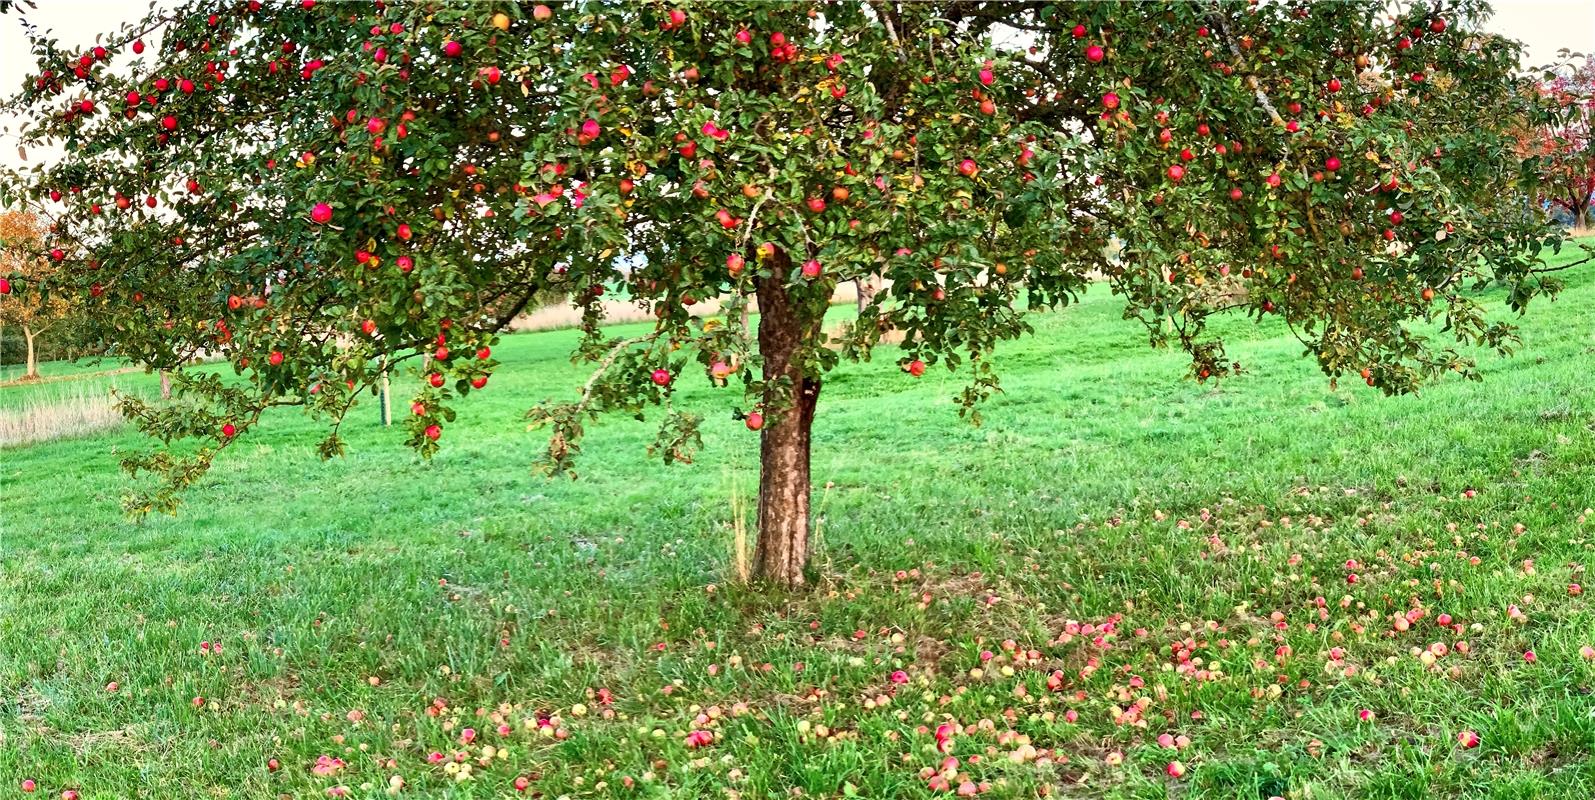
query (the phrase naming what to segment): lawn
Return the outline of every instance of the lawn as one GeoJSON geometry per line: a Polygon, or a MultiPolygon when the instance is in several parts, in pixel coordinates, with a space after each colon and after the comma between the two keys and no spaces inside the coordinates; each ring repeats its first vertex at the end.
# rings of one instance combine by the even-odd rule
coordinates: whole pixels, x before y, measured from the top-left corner
{"type": "MultiPolygon", "coordinates": [[[[646,459],[650,425],[610,418],[589,433],[577,481],[544,479],[528,468],[544,442],[521,418],[536,400],[573,397],[586,373],[568,361],[574,331],[514,335],[494,350],[505,366],[444,433],[442,454],[422,463],[363,405],[345,427],[351,455],[326,463],[314,456],[317,424],[285,410],[228,452],[175,518],[126,519],[117,453],[142,444],[129,429],[0,451],[0,797],[18,796],[24,778],[52,797],[69,788],[95,798],[383,796],[483,798],[523,796],[732,798],[944,796],[1170,798],[1588,798],[1595,794],[1594,598],[1580,590],[1595,537],[1595,277],[1574,269],[1568,292],[1530,313],[1516,358],[1483,358],[1485,382],[1443,381],[1415,397],[1384,398],[1353,379],[1333,390],[1280,326],[1225,322],[1247,374],[1214,387],[1184,381],[1180,354],[1152,350],[1106,290],[1035,321],[1039,333],[1001,352],[1004,387],[977,429],[959,420],[953,400],[961,377],[936,368],[918,381],[897,370],[889,348],[875,363],[845,366],[825,384],[816,432],[817,587],[795,597],[730,582],[736,516],[754,503],[757,441],[728,411],[739,397],[684,379],[682,402],[709,415],[697,463],[667,467],[646,459]]],[[[83,377],[153,392],[154,376],[83,377]]],[[[44,389],[0,388],[0,407],[44,389]]]]}

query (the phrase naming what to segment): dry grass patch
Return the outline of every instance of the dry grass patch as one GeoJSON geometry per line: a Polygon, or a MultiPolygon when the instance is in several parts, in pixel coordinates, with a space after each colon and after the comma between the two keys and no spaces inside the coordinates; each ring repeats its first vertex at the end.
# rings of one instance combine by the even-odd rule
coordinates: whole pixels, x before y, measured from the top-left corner
{"type": "Polygon", "coordinates": [[[104,388],[79,387],[55,396],[34,396],[15,404],[7,403],[0,407],[0,448],[88,435],[119,427],[124,422],[109,391],[104,388]]]}

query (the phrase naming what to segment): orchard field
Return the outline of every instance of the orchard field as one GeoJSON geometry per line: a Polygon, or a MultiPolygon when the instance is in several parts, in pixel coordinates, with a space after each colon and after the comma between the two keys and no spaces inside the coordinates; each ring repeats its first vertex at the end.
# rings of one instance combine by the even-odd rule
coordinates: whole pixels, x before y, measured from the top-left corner
{"type": "MultiPolygon", "coordinates": [[[[351,455],[324,464],[313,453],[321,428],[285,410],[224,455],[176,517],[124,518],[116,452],[144,444],[131,429],[0,450],[0,797],[77,791],[80,797],[512,797],[926,797],[951,791],[992,797],[1255,798],[1587,798],[1595,794],[1595,597],[1583,591],[1595,530],[1595,279],[1571,269],[1569,290],[1524,320],[1524,345],[1514,359],[1481,356],[1485,382],[1444,381],[1413,397],[1386,398],[1356,382],[1331,390],[1280,324],[1225,323],[1246,374],[1215,386],[1182,380],[1185,356],[1152,350],[1101,286],[1077,306],[1035,318],[1039,333],[1000,351],[1004,387],[974,428],[956,415],[957,374],[903,375],[890,351],[829,376],[815,439],[816,588],[794,596],[736,585],[737,521],[753,514],[757,440],[696,382],[677,399],[711,414],[697,463],[666,468],[643,456],[654,429],[620,417],[590,432],[578,481],[544,479],[528,469],[544,440],[521,420],[531,403],[573,393],[585,374],[568,361],[575,331],[511,335],[494,352],[505,364],[445,434],[442,453],[424,463],[365,404],[345,424],[351,455]]],[[[154,392],[154,376],[127,373],[76,381],[154,392]]],[[[61,384],[0,389],[0,405],[11,409],[61,384]]]]}

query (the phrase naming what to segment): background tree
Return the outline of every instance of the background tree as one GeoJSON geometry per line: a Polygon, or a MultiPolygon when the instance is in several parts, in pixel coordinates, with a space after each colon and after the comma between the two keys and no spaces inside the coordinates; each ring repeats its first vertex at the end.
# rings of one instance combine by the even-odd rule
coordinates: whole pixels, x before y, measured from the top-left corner
{"type": "Polygon", "coordinates": [[[537,405],[530,416],[550,432],[545,470],[570,472],[588,422],[602,412],[665,407],[653,452],[667,461],[690,459],[701,420],[671,407],[672,388],[689,375],[744,388],[726,404],[762,440],[757,573],[785,585],[802,584],[808,551],[811,434],[825,373],[842,358],[868,359],[887,329],[904,337],[894,355],[909,380],[936,366],[966,370],[965,411],[999,387],[990,360],[996,343],[1030,331],[1024,314],[1068,303],[1093,279],[1104,276],[1157,345],[1180,344],[1200,381],[1235,371],[1205,320],[1222,310],[1282,317],[1332,380],[1350,372],[1386,393],[1406,392],[1444,371],[1474,375],[1472,361],[1447,341],[1508,351],[1512,327],[1486,318],[1469,289],[1504,282],[1516,309],[1554,286],[1537,255],[1560,240],[1528,207],[1535,177],[1512,148],[1508,121],[1539,113],[1515,75],[1518,45],[1478,31],[1488,7],[1473,1],[1391,8],[1384,4],[853,2],[796,3],[660,2],[346,4],[189,3],[151,16],[83,54],[35,36],[39,72],[9,106],[34,120],[26,141],[65,144],[65,160],[7,180],[11,199],[45,207],[53,225],[47,254],[66,269],[50,287],[90,302],[102,339],[135,360],[169,369],[200,350],[224,354],[235,377],[184,372],[178,405],[124,400],[125,413],[168,446],[125,463],[161,477],[131,508],[168,509],[211,460],[274,406],[302,406],[333,421],[323,454],[341,452],[336,424],[388,364],[416,371],[408,441],[432,454],[462,397],[489,384],[493,336],[542,292],[565,293],[585,309],[580,357],[597,369],[572,397],[537,405]],[[836,284],[878,274],[888,283],[835,341],[821,324],[836,284]],[[601,333],[601,298],[615,292],[653,310],[659,323],[646,335],[616,341],[601,333]],[[687,313],[700,299],[725,297],[722,316],[702,320],[687,313]],[[756,302],[759,322],[749,331],[741,311],[756,302]]]}
{"type": "Polygon", "coordinates": [[[1592,140],[1595,131],[1595,66],[1586,60],[1580,67],[1569,74],[1556,76],[1542,83],[1541,93],[1564,111],[1526,136],[1525,151],[1541,159],[1545,194],[1548,201],[1571,217],[1574,232],[1583,233],[1590,229],[1591,202],[1595,199],[1595,144],[1592,140]]]}
{"type": "Polygon", "coordinates": [[[11,211],[0,213],[0,277],[0,297],[0,326],[13,325],[19,327],[25,342],[25,363],[24,380],[39,378],[36,342],[39,336],[69,317],[73,309],[68,295],[25,291],[15,292],[17,284],[28,285],[47,281],[56,270],[56,266],[40,255],[44,232],[42,222],[32,213],[11,211]]]}

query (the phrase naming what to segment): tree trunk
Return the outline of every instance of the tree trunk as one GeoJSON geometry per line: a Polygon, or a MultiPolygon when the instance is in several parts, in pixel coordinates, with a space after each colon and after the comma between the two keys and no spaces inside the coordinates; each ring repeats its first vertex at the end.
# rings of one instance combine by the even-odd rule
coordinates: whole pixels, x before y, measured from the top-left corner
{"type": "Polygon", "coordinates": [[[26,367],[24,379],[33,379],[39,377],[37,365],[35,346],[35,334],[28,325],[22,325],[26,346],[26,367]]]}
{"type": "Polygon", "coordinates": [[[1590,215],[1590,210],[1587,200],[1585,203],[1572,210],[1573,220],[1573,233],[1580,235],[1587,233],[1589,229],[1590,215]]]}
{"type": "Polygon", "coordinates": [[[380,424],[385,427],[391,426],[392,422],[390,383],[386,365],[384,365],[379,384],[380,400],[380,424]]]}
{"type": "Polygon", "coordinates": [[[160,392],[162,400],[167,400],[171,399],[172,389],[172,385],[170,373],[165,370],[161,370],[159,374],[160,378],[160,392]]]}
{"type": "Polygon", "coordinates": [[[792,589],[805,583],[804,569],[809,555],[810,511],[810,450],[812,425],[821,385],[819,378],[805,377],[797,358],[802,347],[819,331],[824,314],[816,318],[791,296],[784,285],[790,262],[783,254],[774,265],[772,277],[759,280],[757,291],[760,308],[758,343],[763,362],[763,377],[766,383],[766,423],[761,436],[761,462],[755,576],[792,589]]]}
{"type": "Polygon", "coordinates": [[[876,283],[876,277],[872,275],[867,275],[856,279],[857,293],[857,313],[862,316],[878,290],[876,283]]]}

